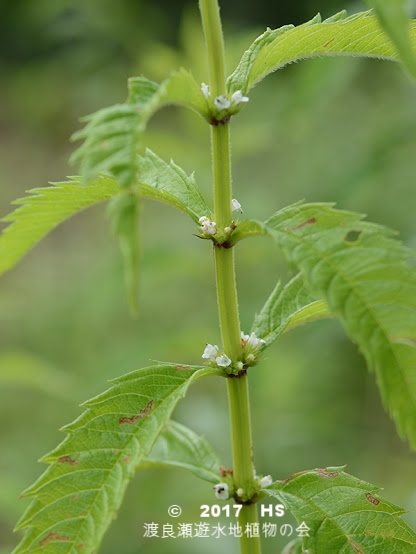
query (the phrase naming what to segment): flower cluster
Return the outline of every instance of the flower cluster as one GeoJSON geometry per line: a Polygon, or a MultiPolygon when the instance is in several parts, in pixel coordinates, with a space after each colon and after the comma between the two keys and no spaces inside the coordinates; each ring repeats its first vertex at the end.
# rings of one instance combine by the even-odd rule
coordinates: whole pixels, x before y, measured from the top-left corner
{"type": "Polygon", "coordinates": [[[231,365],[231,360],[225,353],[221,354],[217,345],[207,344],[203,354],[202,353],[202,358],[207,359],[214,363],[220,367],[225,368],[231,365]]]}
{"type": "Polygon", "coordinates": [[[265,340],[259,338],[252,332],[249,336],[241,332],[241,341],[243,349],[244,355],[244,359],[246,366],[255,365],[259,349],[261,345],[265,344],[265,340]]]}
{"type": "MultiPolygon", "coordinates": [[[[244,96],[241,90],[237,90],[232,94],[230,98],[226,95],[221,95],[214,98],[212,107],[215,116],[223,117],[227,115],[231,116],[240,111],[241,105],[247,103],[250,99],[246,96],[244,96]]],[[[209,87],[206,83],[201,83],[201,90],[205,98],[208,102],[212,102],[211,95],[209,87]]]]}
{"type": "Polygon", "coordinates": [[[201,229],[204,234],[209,235],[213,235],[217,234],[217,231],[216,222],[212,221],[207,217],[203,216],[199,218],[199,222],[201,225],[201,229]]]}

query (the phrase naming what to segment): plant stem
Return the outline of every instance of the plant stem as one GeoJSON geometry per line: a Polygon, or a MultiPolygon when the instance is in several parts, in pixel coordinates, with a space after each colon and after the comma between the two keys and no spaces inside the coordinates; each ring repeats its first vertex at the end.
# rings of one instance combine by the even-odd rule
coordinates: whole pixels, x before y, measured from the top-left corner
{"type": "MultiPolygon", "coordinates": [[[[231,429],[233,464],[233,475],[236,489],[241,489],[246,493],[254,490],[254,468],[252,456],[252,444],[247,373],[227,379],[231,429]]],[[[235,274],[234,249],[214,246],[216,285],[222,344],[225,352],[234,362],[242,359],[242,348],[235,274]]],[[[217,227],[222,229],[231,223],[232,182],[231,178],[230,133],[229,122],[211,126],[211,136],[214,189],[214,210],[217,227]]],[[[222,30],[217,0],[200,0],[199,2],[207,49],[211,94],[215,97],[226,93],[224,50],[222,30]]],[[[243,505],[239,518],[239,523],[242,528],[242,536],[240,540],[241,554],[261,554],[260,537],[248,537],[245,531],[248,524],[259,523],[256,504],[243,505]]]]}

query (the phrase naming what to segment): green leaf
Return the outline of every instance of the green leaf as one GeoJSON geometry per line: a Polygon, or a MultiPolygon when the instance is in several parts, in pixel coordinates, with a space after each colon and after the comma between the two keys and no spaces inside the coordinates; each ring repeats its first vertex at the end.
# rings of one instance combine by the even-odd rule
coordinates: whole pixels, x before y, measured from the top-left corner
{"type": "Polygon", "coordinates": [[[173,73],[159,85],[143,77],[134,77],[129,80],[129,93],[127,102],[103,109],[83,119],[87,124],[84,128],[73,135],[72,140],[84,140],[83,144],[71,156],[71,163],[79,162],[83,179],[86,183],[94,179],[101,173],[111,173],[123,187],[130,187],[136,182],[138,169],[138,161],[137,156],[141,142],[141,137],[144,132],[148,121],[155,112],[168,104],[183,106],[195,111],[205,118],[210,118],[208,106],[200,87],[189,72],[182,70],[173,73]]]}
{"type": "Polygon", "coordinates": [[[164,202],[186,213],[197,223],[199,218],[203,215],[208,214],[209,210],[194,179],[193,174],[188,176],[183,169],[178,166],[172,161],[168,164],[151,151],[147,149],[145,156],[138,159],[139,171],[140,191],[141,195],[147,198],[164,202]]]}
{"type": "MultiPolygon", "coordinates": [[[[160,84],[158,89],[146,105],[144,111],[144,115],[145,121],[148,121],[153,114],[164,106],[171,105],[181,106],[192,110],[209,121],[211,114],[206,100],[201,89],[201,85],[197,83],[191,73],[182,68],[178,71],[172,72],[170,76],[160,84]]],[[[135,88],[137,78],[129,79],[130,88],[135,88]]]]}
{"type": "Polygon", "coordinates": [[[112,388],[85,403],[86,411],[74,422],[63,429],[68,435],[62,443],[41,461],[51,464],[46,471],[24,494],[34,499],[18,523],[17,528],[27,528],[26,534],[13,554],[61,554],[81,551],[86,554],[96,552],[103,536],[119,508],[126,488],[138,465],[149,453],[156,439],[170,417],[177,402],[185,395],[190,384],[200,378],[212,374],[223,375],[221,371],[211,368],[158,363],[154,366],[141,369],[114,380],[112,388]]]}
{"type": "Polygon", "coordinates": [[[114,181],[106,178],[100,178],[86,186],[81,186],[79,180],[74,178],[73,181],[56,183],[51,187],[33,189],[28,191],[32,196],[25,197],[14,201],[13,204],[22,204],[19,208],[2,219],[2,221],[13,222],[0,234],[0,275],[11,268],[42,238],[64,220],[82,210],[99,202],[107,200],[119,192],[120,188],[114,181]]]}
{"type": "Polygon", "coordinates": [[[129,297],[130,310],[133,314],[137,313],[138,299],[139,257],[138,221],[140,212],[139,195],[131,189],[125,191],[112,198],[109,204],[107,212],[110,218],[112,230],[116,237],[118,237],[124,261],[126,285],[129,297]]]}
{"type": "Polygon", "coordinates": [[[100,173],[107,172],[113,175],[122,187],[129,187],[136,181],[137,173],[136,159],[140,142],[140,136],[142,115],[134,105],[124,104],[120,104],[107,108],[105,108],[83,119],[87,124],[84,128],[73,135],[72,140],[84,139],[84,143],[75,151],[70,160],[71,163],[80,162],[80,169],[84,183],[88,183],[97,177],[100,173]]]}
{"type": "Polygon", "coordinates": [[[416,271],[406,264],[407,259],[415,257],[415,253],[392,238],[393,232],[382,226],[363,221],[360,214],[337,210],[328,204],[299,204],[281,210],[265,223],[270,234],[282,248],[288,259],[299,268],[309,288],[326,301],[331,313],[340,319],[351,339],[358,344],[366,359],[370,369],[375,369],[384,402],[392,415],[401,434],[408,437],[412,445],[416,447],[416,380],[413,375],[416,364],[416,271]]]}
{"type": "MultiPolygon", "coordinates": [[[[300,525],[304,522],[309,529],[308,536],[302,537],[303,552],[311,554],[372,554],[391,553],[410,554],[415,552],[416,542],[416,535],[401,518],[404,510],[377,495],[381,489],[345,473],[342,466],[301,472],[283,481],[277,481],[262,491],[266,495],[279,500],[294,516],[300,525]]],[[[301,552],[295,543],[293,552],[301,552]]]]}
{"type": "Polygon", "coordinates": [[[266,302],[260,313],[256,315],[251,332],[254,332],[256,336],[263,339],[266,343],[263,348],[270,346],[282,333],[305,323],[328,317],[330,317],[330,313],[326,304],[323,300],[319,300],[305,285],[302,275],[298,274],[284,286],[279,282],[266,302]]]}
{"type": "Polygon", "coordinates": [[[221,464],[214,451],[206,439],[188,428],[174,421],[169,421],[165,428],[160,435],[155,445],[152,450],[151,455],[142,462],[140,469],[155,466],[161,466],[181,468],[188,470],[201,479],[216,484],[221,480],[219,468],[221,464]]]}
{"type": "Polygon", "coordinates": [[[227,242],[232,246],[241,240],[252,237],[259,236],[268,235],[263,223],[255,220],[244,220],[238,222],[235,228],[232,232],[227,242]]]}
{"type": "Polygon", "coordinates": [[[410,34],[410,21],[406,13],[407,0],[366,0],[369,5],[373,7],[382,27],[395,45],[402,60],[412,76],[416,79],[416,57],[411,45],[410,34]]]}
{"type": "MultiPolygon", "coordinates": [[[[370,12],[365,12],[346,18],[346,12],[344,11],[322,22],[319,14],[310,21],[297,27],[291,26],[286,26],[276,30],[268,30],[256,39],[250,47],[244,54],[239,64],[227,81],[227,89],[230,94],[240,89],[244,95],[256,84],[269,74],[288,64],[302,59],[315,57],[344,55],[357,56],[364,56],[394,60],[399,58],[395,45],[381,27],[377,17],[370,12]]],[[[416,48],[416,22],[412,21],[410,25],[410,39],[412,48],[416,48]]]]}

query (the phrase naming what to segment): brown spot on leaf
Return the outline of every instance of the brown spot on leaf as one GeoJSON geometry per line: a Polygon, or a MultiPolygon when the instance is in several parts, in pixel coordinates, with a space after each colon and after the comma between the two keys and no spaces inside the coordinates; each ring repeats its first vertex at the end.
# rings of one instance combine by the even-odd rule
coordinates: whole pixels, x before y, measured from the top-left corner
{"type": "Polygon", "coordinates": [[[71,465],[71,466],[75,466],[79,464],[79,460],[75,460],[73,459],[68,455],[58,458],[57,462],[62,464],[67,463],[71,465]]]}
{"type": "Polygon", "coordinates": [[[141,410],[140,413],[130,417],[123,417],[119,419],[119,424],[125,424],[123,423],[132,424],[136,422],[136,421],[145,417],[150,413],[152,409],[154,404],[154,400],[150,400],[146,407],[141,410]]]}
{"type": "Polygon", "coordinates": [[[321,469],[318,474],[320,477],[327,478],[336,478],[339,474],[339,472],[329,472],[325,469],[321,469]]]}
{"type": "Polygon", "coordinates": [[[72,496],[71,499],[73,500],[77,500],[78,499],[78,495],[76,494],[72,496]]]}
{"type": "Polygon", "coordinates": [[[154,402],[154,400],[150,400],[144,409],[143,408],[140,412],[141,417],[143,417],[150,413],[153,408],[154,402]]]}
{"type": "Polygon", "coordinates": [[[107,140],[105,140],[101,142],[100,147],[102,149],[107,149],[109,145],[109,141],[107,140]]]}
{"type": "Polygon", "coordinates": [[[124,458],[122,460],[123,463],[128,463],[130,459],[130,455],[129,455],[124,458]]]}
{"type": "Polygon", "coordinates": [[[59,533],[55,533],[51,532],[38,544],[42,547],[48,544],[49,542],[54,541],[68,541],[71,539],[67,536],[61,535],[59,533]]]}
{"type": "Polygon", "coordinates": [[[287,230],[289,232],[291,232],[299,229],[305,226],[315,224],[317,221],[318,220],[314,217],[294,227],[287,230]]]}
{"type": "Polygon", "coordinates": [[[79,550],[83,549],[85,545],[82,543],[80,543],[80,544],[76,546],[77,550],[79,550]]]}
{"type": "Polygon", "coordinates": [[[335,40],[335,37],[333,37],[324,44],[323,43],[323,48],[325,48],[335,40]]]}
{"type": "Polygon", "coordinates": [[[119,424],[124,424],[124,423],[128,424],[132,424],[139,419],[141,419],[141,416],[139,415],[134,415],[136,416],[127,417],[123,417],[119,419],[119,424]]]}
{"type": "Polygon", "coordinates": [[[367,493],[366,496],[367,500],[373,504],[374,505],[379,505],[380,501],[374,497],[369,493],[367,493]]]}
{"type": "Polygon", "coordinates": [[[228,475],[232,475],[233,473],[233,469],[228,469],[221,466],[220,466],[219,470],[222,477],[224,477],[228,475]]]}
{"type": "Polygon", "coordinates": [[[192,369],[188,366],[182,365],[176,365],[175,368],[176,371],[187,371],[192,369]]]}

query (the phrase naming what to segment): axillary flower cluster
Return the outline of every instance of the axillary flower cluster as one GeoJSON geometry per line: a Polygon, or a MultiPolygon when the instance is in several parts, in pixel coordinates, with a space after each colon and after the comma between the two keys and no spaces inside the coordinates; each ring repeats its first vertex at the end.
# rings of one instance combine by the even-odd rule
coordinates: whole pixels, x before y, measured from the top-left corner
{"type": "MultiPolygon", "coordinates": [[[[219,234],[223,235],[223,239],[230,235],[235,227],[234,221],[230,226],[225,227],[222,232],[217,228],[217,223],[208,217],[206,216],[199,217],[200,229],[203,235],[204,236],[200,238],[211,238],[219,234]]],[[[237,211],[243,214],[243,211],[240,202],[236,199],[232,199],[231,206],[231,211],[237,211]]]]}
{"type": "MultiPolygon", "coordinates": [[[[227,470],[222,473],[223,481],[213,486],[215,497],[221,500],[228,500],[232,495],[238,502],[245,501],[250,499],[242,488],[235,489],[232,470],[227,470]]],[[[258,493],[262,489],[269,487],[273,482],[271,475],[259,477],[254,470],[253,476],[255,491],[254,495],[258,493]]]]}
{"type": "Polygon", "coordinates": [[[232,115],[234,115],[240,111],[243,105],[249,102],[249,98],[243,95],[242,91],[238,90],[232,93],[230,97],[226,95],[221,95],[214,98],[211,97],[210,88],[206,83],[201,83],[201,90],[208,104],[211,114],[210,124],[217,125],[226,123],[232,115]]]}
{"type": "Polygon", "coordinates": [[[243,349],[243,360],[241,360],[234,362],[223,352],[222,353],[217,345],[207,344],[201,358],[209,360],[210,364],[222,368],[226,369],[227,373],[237,375],[251,366],[255,365],[258,361],[258,356],[261,350],[261,346],[266,343],[264,340],[259,338],[253,333],[247,335],[242,332],[241,335],[241,342],[243,349]]]}

